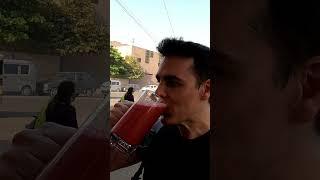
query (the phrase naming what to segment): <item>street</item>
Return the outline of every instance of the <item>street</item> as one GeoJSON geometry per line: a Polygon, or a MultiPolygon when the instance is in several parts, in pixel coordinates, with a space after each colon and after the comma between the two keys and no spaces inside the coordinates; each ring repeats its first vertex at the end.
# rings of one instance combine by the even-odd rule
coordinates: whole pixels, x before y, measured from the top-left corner
{"type": "MultiPolygon", "coordinates": [[[[49,97],[45,96],[1,96],[2,100],[0,102],[0,153],[7,150],[14,135],[24,129],[25,125],[33,120],[32,115],[40,111],[41,107],[42,107],[49,101],[49,97]]],[[[95,108],[103,98],[87,97],[78,97],[74,103],[73,103],[76,108],[77,114],[78,124],[81,125],[86,118],[93,112],[95,108]]],[[[133,166],[115,171],[110,174],[112,180],[129,180],[139,167],[139,164],[133,166]]],[[[110,109],[124,94],[124,92],[112,92],[110,96],[110,109]]],[[[135,93],[135,99],[139,98],[139,93],[135,93]]]]}
{"type": "MultiPolygon", "coordinates": [[[[24,126],[28,123],[33,120],[32,114],[33,115],[37,114],[45,104],[49,101],[49,97],[45,96],[2,96],[2,102],[0,105],[0,141],[11,141],[14,134],[24,129],[24,126]]],[[[75,100],[74,105],[76,109],[77,115],[78,124],[81,125],[86,118],[93,112],[96,107],[103,98],[94,98],[80,97],[75,100]]]]}

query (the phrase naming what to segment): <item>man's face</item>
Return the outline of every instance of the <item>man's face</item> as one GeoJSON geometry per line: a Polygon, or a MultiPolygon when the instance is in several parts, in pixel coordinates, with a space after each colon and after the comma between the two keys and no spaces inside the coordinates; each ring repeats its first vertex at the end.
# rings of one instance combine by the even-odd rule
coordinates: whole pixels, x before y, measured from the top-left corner
{"type": "Polygon", "coordinates": [[[234,1],[226,0],[217,0],[214,5],[214,23],[213,38],[215,54],[215,62],[217,75],[216,80],[213,84],[214,103],[213,118],[217,125],[217,133],[215,139],[216,154],[215,159],[217,166],[217,175],[218,179],[237,179],[237,177],[247,177],[247,179],[258,179],[284,157],[288,135],[288,117],[290,113],[289,107],[290,99],[289,95],[292,90],[290,83],[284,88],[276,87],[273,78],[276,65],[275,52],[261,34],[257,34],[252,28],[252,24],[257,18],[265,5],[257,0],[234,1]]]}
{"type": "Polygon", "coordinates": [[[160,66],[157,74],[157,78],[160,83],[158,88],[156,92],[164,101],[167,105],[167,110],[164,115],[164,124],[180,124],[184,122],[194,118],[200,110],[200,105],[203,104],[203,100],[200,100],[199,89],[195,75],[193,71],[193,58],[188,58],[172,56],[164,58],[160,66]]]}

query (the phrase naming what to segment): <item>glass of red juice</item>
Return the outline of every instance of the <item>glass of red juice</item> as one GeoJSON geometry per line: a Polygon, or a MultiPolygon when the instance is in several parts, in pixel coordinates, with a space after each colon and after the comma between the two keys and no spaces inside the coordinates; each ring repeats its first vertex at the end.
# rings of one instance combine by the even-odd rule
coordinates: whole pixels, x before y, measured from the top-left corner
{"type": "Polygon", "coordinates": [[[115,147],[119,150],[125,153],[129,154],[135,151],[136,147],[142,143],[145,136],[150,130],[157,120],[166,109],[166,104],[162,103],[161,100],[154,92],[147,90],[140,97],[137,102],[135,102],[121,118],[111,130],[111,136],[110,140],[111,146],[115,147]]]}
{"type": "Polygon", "coordinates": [[[81,126],[75,134],[69,139],[56,156],[43,170],[35,180],[69,180],[73,179],[78,180],[106,180],[110,179],[109,172],[109,146],[110,144],[107,138],[108,137],[107,126],[109,103],[107,97],[88,118],[81,126]]]}

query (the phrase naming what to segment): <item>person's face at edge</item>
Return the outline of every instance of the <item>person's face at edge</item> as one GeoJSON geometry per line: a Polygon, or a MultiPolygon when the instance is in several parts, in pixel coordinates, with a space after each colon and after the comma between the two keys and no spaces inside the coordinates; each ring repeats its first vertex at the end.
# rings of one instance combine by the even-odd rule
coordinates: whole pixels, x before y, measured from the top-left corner
{"type": "Polygon", "coordinates": [[[275,53],[269,44],[260,38],[253,30],[250,25],[259,13],[260,7],[264,7],[263,1],[245,0],[240,2],[227,0],[219,0],[214,2],[214,31],[213,29],[214,56],[216,75],[216,79],[213,85],[214,102],[215,106],[212,120],[216,121],[217,131],[215,138],[216,155],[215,158],[217,166],[216,173],[217,178],[232,179],[243,178],[252,179],[256,179],[276,163],[283,158],[286,151],[288,139],[288,117],[290,113],[289,107],[292,88],[291,81],[283,88],[276,87],[273,78],[275,67],[275,53]]]}

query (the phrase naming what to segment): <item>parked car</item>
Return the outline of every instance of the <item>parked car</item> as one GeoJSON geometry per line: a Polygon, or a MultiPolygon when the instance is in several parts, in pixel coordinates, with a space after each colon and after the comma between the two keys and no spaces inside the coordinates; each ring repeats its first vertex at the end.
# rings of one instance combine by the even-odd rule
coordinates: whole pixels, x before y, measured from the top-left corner
{"type": "Polygon", "coordinates": [[[155,92],[157,90],[158,86],[156,85],[148,85],[143,87],[139,90],[143,92],[144,91],[149,90],[155,92]]]}
{"type": "Polygon", "coordinates": [[[54,75],[54,76],[47,80],[42,82],[38,83],[38,90],[39,88],[42,94],[47,94],[51,96],[53,96],[57,93],[57,89],[59,85],[62,81],[68,80],[74,82],[76,86],[76,93],[79,93],[79,95],[92,96],[94,93],[98,85],[94,78],[88,73],[86,72],[59,72],[54,75]]]}
{"type": "Polygon", "coordinates": [[[2,88],[3,94],[13,93],[16,94],[20,94],[25,96],[29,96],[34,94],[36,87],[37,71],[35,65],[30,61],[23,60],[9,59],[2,59],[4,60],[0,60],[0,81],[2,88]]]}
{"type": "Polygon", "coordinates": [[[114,91],[118,92],[122,91],[121,82],[118,80],[110,80],[111,84],[110,89],[110,91],[114,91]]]}

